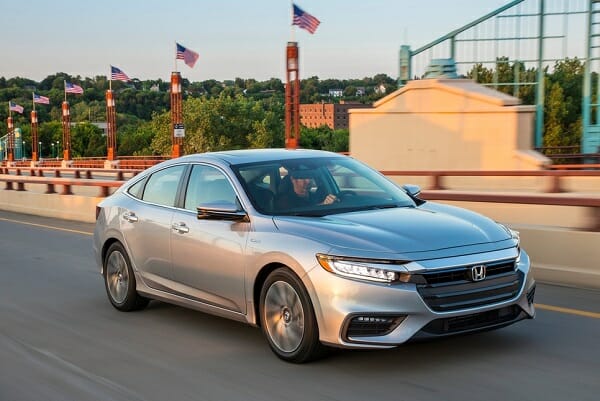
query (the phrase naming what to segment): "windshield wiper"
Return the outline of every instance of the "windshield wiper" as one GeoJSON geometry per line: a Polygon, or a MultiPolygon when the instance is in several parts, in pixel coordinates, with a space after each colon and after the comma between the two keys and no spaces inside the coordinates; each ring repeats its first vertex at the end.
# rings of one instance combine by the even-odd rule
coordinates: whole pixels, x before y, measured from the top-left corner
{"type": "Polygon", "coordinates": [[[290,213],[289,215],[301,217],[321,217],[325,216],[331,213],[324,211],[320,212],[312,211],[310,212],[300,212],[290,213]]]}

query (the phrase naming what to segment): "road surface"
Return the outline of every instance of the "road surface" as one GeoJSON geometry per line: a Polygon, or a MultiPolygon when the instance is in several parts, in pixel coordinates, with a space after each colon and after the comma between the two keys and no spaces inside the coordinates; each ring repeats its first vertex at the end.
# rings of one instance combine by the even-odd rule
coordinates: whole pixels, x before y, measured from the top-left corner
{"type": "Polygon", "coordinates": [[[327,359],[304,365],[283,363],[272,354],[259,330],[246,325],[158,302],[152,302],[145,311],[130,313],[117,312],[108,302],[102,280],[93,261],[91,245],[93,225],[5,212],[0,211],[0,401],[212,400],[219,401],[254,400],[367,401],[390,400],[420,400],[579,401],[600,400],[600,292],[540,284],[537,291],[538,317],[497,331],[428,342],[406,344],[396,349],[381,351],[335,351],[327,359]]]}

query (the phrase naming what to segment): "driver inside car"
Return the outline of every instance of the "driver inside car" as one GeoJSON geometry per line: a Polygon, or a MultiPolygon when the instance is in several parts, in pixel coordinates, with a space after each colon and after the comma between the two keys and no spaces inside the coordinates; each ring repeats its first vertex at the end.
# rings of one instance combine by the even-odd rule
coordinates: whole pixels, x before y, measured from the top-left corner
{"type": "Polygon", "coordinates": [[[288,172],[290,185],[290,188],[286,188],[284,192],[279,195],[276,201],[276,206],[281,209],[288,209],[300,207],[305,207],[315,205],[329,205],[339,200],[335,195],[331,194],[324,195],[318,191],[311,191],[311,187],[313,182],[313,178],[309,170],[292,170],[288,172]]]}

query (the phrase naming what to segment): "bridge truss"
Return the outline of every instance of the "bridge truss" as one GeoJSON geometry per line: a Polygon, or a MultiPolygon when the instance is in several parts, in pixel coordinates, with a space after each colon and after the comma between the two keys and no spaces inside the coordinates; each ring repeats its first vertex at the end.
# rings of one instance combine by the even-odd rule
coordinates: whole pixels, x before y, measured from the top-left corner
{"type": "Polygon", "coordinates": [[[582,99],[582,134],[581,147],[582,153],[600,152],[600,106],[596,99],[600,99],[600,87],[597,80],[592,89],[592,74],[600,71],[600,0],[514,0],[492,12],[415,50],[406,45],[401,46],[400,53],[399,85],[404,86],[408,80],[421,78],[433,59],[450,58],[456,62],[459,75],[465,76],[471,71],[476,74],[478,65],[494,70],[494,76],[491,85],[497,89],[501,86],[511,86],[513,95],[517,97],[524,86],[531,88],[535,91],[536,118],[535,129],[535,148],[543,147],[545,89],[544,85],[545,69],[550,68],[558,61],[576,57],[584,61],[585,66],[582,99]],[[513,82],[506,82],[499,79],[498,70],[513,68],[513,82]],[[526,66],[535,66],[537,73],[533,76],[525,73],[526,66]]]}

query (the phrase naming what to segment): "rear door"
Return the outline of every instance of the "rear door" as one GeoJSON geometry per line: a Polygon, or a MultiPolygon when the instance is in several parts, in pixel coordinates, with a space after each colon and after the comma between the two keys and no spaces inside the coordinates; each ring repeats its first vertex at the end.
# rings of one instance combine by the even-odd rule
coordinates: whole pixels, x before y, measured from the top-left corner
{"type": "Polygon", "coordinates": [[[173,273],[172,271],[170,241],[171,225],[178,188],[186,165],[177,165],[160,170],[152,174],[144,184],[143,191],[140,187],[135,191],[130,191],[130,195],[140,197],[135,201],[130,202],[127,208],[121,212],[121,227],[132,261],[147,285],[154,288],[164,290],[172,286],[173,273]]]}

